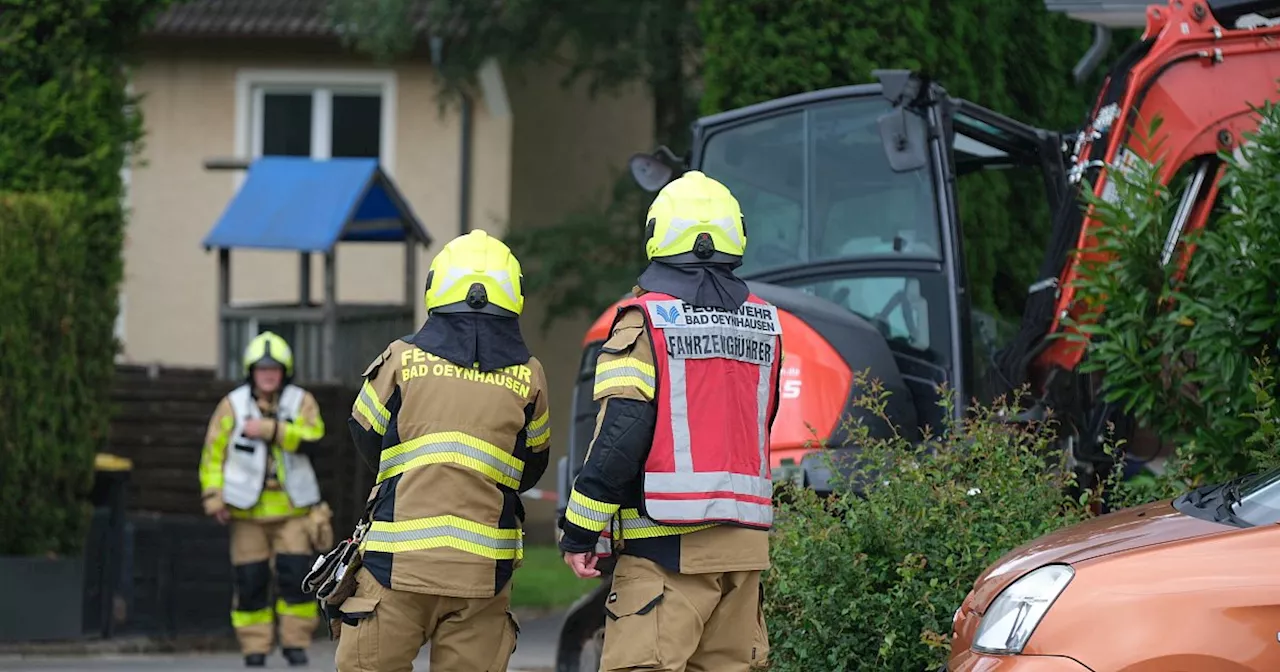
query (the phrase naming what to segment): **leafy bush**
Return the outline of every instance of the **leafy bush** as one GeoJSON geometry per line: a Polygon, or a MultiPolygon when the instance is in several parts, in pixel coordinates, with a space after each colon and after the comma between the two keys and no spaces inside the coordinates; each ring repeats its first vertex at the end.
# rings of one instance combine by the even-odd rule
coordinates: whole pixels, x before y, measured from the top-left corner
{"type": "Polygon", "coordinates": [[[25,0],[0,9],[0,187],[6,194],[0,209],[0,381],[0,554],[75,553],[84,538],[83,500],[90,483],[94,447],[105,438],[108,416],[107,400],[116,346],[113,336],[125,217],[121,203],[121,168],[127,155],[138,151],[143,126],[127,92],[127,55],[147,18],[168,4],[168,0],[88,0],[72,3],[25,0]]]}
{"type": "MultiPolygon", "coordinates": [[[[1102,199],[1085,190],[1101,224],[1097,236],[1101,255],[1085,259],[1077,285],[1079,298],[1094,309],[1072,324],[1079,332],[1067,336],[1077,340],[1089,337],[1083,370],[1102,374],[1105,398],[1179,448],[1168,474],[1150,494],[1170,495],[1190,485],[1224,480],[1277,463],[1275,427],[1280,420],[1275,404],[1277,363],[1271,358],[1280,339],[1280,313],[1275,309],[1280,283],[1280,229],[1280,185],[1274,177],[1280,170],[1280,108],[1269,102],[1259,110],[1260,127],[1241,147],[1239,157],[1226,153],[1216,158],[1224,167],[1219,199],[1205,229],[1186,233],[1185,240],[1196,248],[1188,266],[1180,263],[1188,247],[1166,250],[1166,238],[1193,168],[1176,177],[1167,187],[1161,183],[1161,147],[1157,139],[1144,154],[1158,159],[1150,163],[1131,154],[1126,170],[1108,170],[1115,198],[1102,199]]],[[[1159,120],[1152,122],[1144,138],[1159,138],[1159,120]]],[[[1209,165],[1210,180],[1219,165],[1209,165]]]]}
{"type": "MultiPolygon", "coordinates": [[[[779,514],[771,551],[772,565],[766,576],[766,604],[773,670],[934,670],[947,659],[952,616],[979,574],[1005,552],[1055,529],[1087,518],[1088,507],[1063,495],[1071,477],[1063,472],[1049,425],[1007,425],[1000,417],[1014,408],[1002,400],[915,446],[901,438],[871,439],[865,427],[852,427],[856,443],[862,447],[857,463],[858,483],[843,483],[829,499],[820,499],[810,490],[789,489],[779,514]]],[[[876,381],[857,381],[868,392],[857,404],[883,417],[887,394],[876,381]]]]}
{"type": "Polygon", "coordinates": [[[119,278],[120,258],[102,260],[101,235],[90,231],[117,203],[94,203],[82,196],[65,193],[29,194],[2,193],[0,199],[0,310],[0,466],[0,554],[75,553],[83,540],[87,516],[83,498],[91,485],[94,453],[106,436],[110,411],[105,401],[113,368],[111,341],[114,316],[95,285],[105,268],[111,277],[119,278]]]}

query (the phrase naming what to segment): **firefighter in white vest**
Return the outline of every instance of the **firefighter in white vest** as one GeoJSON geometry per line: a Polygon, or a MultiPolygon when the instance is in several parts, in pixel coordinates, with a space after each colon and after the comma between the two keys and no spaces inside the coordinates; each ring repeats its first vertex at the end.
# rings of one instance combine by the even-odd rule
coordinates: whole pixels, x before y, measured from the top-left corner
{"type": "Polygon", "coordinates": [[[318,550],[324,550],[330,536],[318,482],[309,455],[325,428],[313,394],[291,383],[294,356],[284,338],[266,331],[252,339],[242,358],[246,381],[222,399],[211,418],[200,464],[200,478],[205,512],[223,524],[230,524],[231,558],[234,569],[234,592],[231,617],[247,667],[261,667],[273,648],[278,620],[282,653],[291,666],[307,665],[307,651],[318,622],[318,604],[302,591],[301,584],[318,550]]]}
{"type": "Polygon", "coordinates": [[[580,578],[600,576],[595,564],[604,550],[618,554],[607,602],[602,670],[741,671],[765,665],[768,643],[762,612],[761,571],[769,567],[769,531],[773,520],[769,434],[777,408],[782,335],[776,308],[750,293],[746,283],[733,274],[745,251],[746,235],[739,204],[724,185],[694,170],[665,186],[652,203],[647,218],[646,251],[651,263],[639,278],[633,297],[621,305],[595,367],[594,399],[601,402],[596,432],[560,523],[564,559],[580,578]]]}

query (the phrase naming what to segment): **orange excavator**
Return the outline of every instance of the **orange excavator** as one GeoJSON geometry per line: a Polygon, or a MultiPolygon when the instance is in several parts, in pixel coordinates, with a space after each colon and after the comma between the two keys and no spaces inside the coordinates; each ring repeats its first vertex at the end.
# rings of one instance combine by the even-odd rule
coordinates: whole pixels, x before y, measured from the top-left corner
{"type": "MultiPolygon", "coordinates": [[[[1048,336],[1065,330],[1064,318],[1084,314],[1072,289],[1081,261],[1096,258],[1096,220],[1080,205],[1082,188],[1108,198],[1108,171],[1122,170],[1131,156],[1158,145],[1163,163],[1162,182],[1180,185],[1179,204],[1168,233],[1163,262],[1185,266],[1194,250],[1181,241],[1211,220],[1223,167],[1218,152],[1235,150],[1257,124],[1252,107],[1274,97],[1280,69],[1280,0],[1172,0],[1138,9],[1147,26],[1141,38],[1113,65],[1084,125],[1066,132],[1036,128],[948,94],[941,85],[906,71],[877,71],[875,83],[808,92],[702,118],[693,123],[691,151],[679,158],[665,148],[632,157],[632,174],[644,189],[656,191],[681,170],[700,170],[726,184],[737,197],[752,228],[740,273],[756,294],[780,307],[784,337],[782,399],[771,437],[774,478],[829,492],[830,466],[857,452],[842,429],[848,416],[861,417],[878,433],[890,428],[852,408],[854,371],[867,371],[891,392],[888,416],[908,437],[945,424],[939,384],[960,400],[984,402],[1026,384],[1033,394],[1032,418],[1050,409],[1059,420],[1062,447],[1085,479],[1111,467],[1100,443],[1108,422],[1125,426],[1118,410],[1101,399],[1098,378],[1077,371],[1086,350],[1081,344],[1048,336]],[[1054,221],[1038,280],[1030,288],[1021,326],[1010,339],[1000,339],[997,320],[971,306],[961,226],[981,227],[982,221],[960,221],[956,185],[980,170],[1034,171],[1054,221]],[[1163,120],[1157,144],[1142,137],[1157,116],[1163,120]]],[[[561,511],[591,439],[597,406],[590,398],[595,359],[616,311],[611,306],[586,333],[575,395],[569,453],[559,464],[561,511]]],[[[557,654],[557,672],[597,670],[609,578],[573,606],[562,625],[557,654]]],[[[1086,0],[1046,0],[1046,4],[1090,5],[1086,0]]],[[[1100,6],[1132,3],[1094,0],[1100,6]]]]}

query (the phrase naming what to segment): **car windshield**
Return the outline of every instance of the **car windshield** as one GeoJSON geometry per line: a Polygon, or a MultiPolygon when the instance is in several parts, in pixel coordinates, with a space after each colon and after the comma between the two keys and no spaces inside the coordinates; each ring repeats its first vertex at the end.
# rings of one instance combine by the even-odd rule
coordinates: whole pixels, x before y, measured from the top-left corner
{"type": "Polygon", "coordinates": [[[1232,507],[1236,518],[1254,526],[1270,525],[1280,523],[1280,469],[1274,469],[1249,481],[1240,488],[1240,500],[1232,507]]]}
{"type": "MultiPolygon", "coordinates": [[[[776,268],[816,261],[889,255],[939,259],[941,252],[931,173],[927,167],[903,173],[892,172],[883,148],[877,119],[892,107],[879,96],[844,99],[821,103],[713,132],[706,142],[699,170],[725,183],[740,201],[746,222],[748,243],[741,273],[746,276],[776,268]]],[[[925,124],[917,114],[907,114],[907,123],[925,124]]]]}

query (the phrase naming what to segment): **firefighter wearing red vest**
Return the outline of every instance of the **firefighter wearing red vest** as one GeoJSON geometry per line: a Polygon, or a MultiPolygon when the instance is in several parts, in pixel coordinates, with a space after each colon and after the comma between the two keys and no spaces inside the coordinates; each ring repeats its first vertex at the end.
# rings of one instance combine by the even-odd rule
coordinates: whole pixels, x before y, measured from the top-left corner
{"type": "Polygon", "coordinates": [[[651,263],[640,277],[633,297],[621,306],[597,362],[593,397],[601,403],[595,436],[560,523],[565,561],[583,578],[596,576],[602,536],[610,538],[618,557],[607,601],[602,670],[710,670],[732,672],[764,665],[768,644],[762,613],[761,572],[769,567],[768,531],[772,523],[769,434],[778,403],[781,332],[776,308],[755,296],[731,270],[740,265],[747,238],[738,202],[724,185],[694,170],[663,187],[648,211],[646,252],[651,263]]]}

